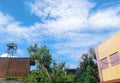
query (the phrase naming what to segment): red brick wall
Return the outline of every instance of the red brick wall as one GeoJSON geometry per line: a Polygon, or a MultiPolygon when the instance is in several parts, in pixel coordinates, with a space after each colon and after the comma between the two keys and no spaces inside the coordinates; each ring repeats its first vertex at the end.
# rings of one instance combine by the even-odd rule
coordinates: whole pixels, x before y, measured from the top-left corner
{"type": "Polygon", "coordinates": [[[0,77],[2,78],[6,77],[7,69],[8,62],[8,58],[0,58],[0,77]]]}
{"type": "Polygon", "coordinates": [[[24,76],[28,74],[29,73],[30,65],[30,60],[27,58],[0,58],[0,78],[5,78],[7,76],[24,76]]]}

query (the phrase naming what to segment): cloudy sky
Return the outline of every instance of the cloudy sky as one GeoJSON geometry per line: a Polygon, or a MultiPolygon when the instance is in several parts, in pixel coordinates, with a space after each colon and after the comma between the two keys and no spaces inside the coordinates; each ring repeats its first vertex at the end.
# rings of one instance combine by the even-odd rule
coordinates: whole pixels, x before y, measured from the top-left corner
{"type": "Polygon", "coordinates": [[[26,52],[27,47],[33,44],[33,43],[37,43],[40,45],[47,45],[51,52],[53,59],[57,61],[58,60],[58,56],[60,56],[61,63],[62,62],[66,62],[66,63],[70,68],[74,68],[78,66],[78,63],[82,54],[87,52],[88,49],[92,47],[93,48],[95,47],[108,38],[120,30],[120,0],[16,0],[10,0],[12,1],[4,0],[0,0],[0,54],[1,54],[5,53],[6,49],[6,44],[10,42],[14,42],[18,45],[17,57],[28,57],[27,50],[26,52]]]}

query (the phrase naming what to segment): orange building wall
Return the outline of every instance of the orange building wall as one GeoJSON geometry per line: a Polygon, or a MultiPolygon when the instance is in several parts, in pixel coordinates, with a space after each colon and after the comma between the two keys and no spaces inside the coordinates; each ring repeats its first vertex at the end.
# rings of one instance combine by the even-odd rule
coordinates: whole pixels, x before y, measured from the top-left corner
{"type": "Polygon", "coordinates": [[[116,52],[118,52],[119,56],[120,59],[120,32],[119,32],[113,36],[98,46],[97,45],[96,51],[97,49],[97,53],[99,68],[99,72],[101,76],[101,81],[107,81],[116,79],[120,79],[120,64],[119,64],[112,66],[110,60],[110,55],[116,52]],[[101,59],[105,58],[106,56],[108,60],[109,67],[105,69],[101,69],[101,61],[100,63],[101,59]]]}

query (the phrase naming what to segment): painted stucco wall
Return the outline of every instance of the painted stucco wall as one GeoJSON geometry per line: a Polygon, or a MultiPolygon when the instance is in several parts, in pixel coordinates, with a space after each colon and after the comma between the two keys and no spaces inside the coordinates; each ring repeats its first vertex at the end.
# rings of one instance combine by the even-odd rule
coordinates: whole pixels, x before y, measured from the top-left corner
{"type": "Polygon", "coordinates": [[[103,81],[107,81],[116,79],[120,79],[120,64],[119,64],[112,66],[111,63],[110,59],[110,55],[117,52],[119,56],[119,60],[120,58],[120,32],[117,33],[111,37],[107,40],[102,43],[103,44],[98,45],[96,49],[97,49],[97,55],[96,56],[98,57],[99,71],[99,72],[101,76],[101,80],[103,81]],[[108,61],[108,63],[109,67],[105,69],[102,69],[101,65],[102,66],[101,60],[106,57],[107,57],[108,61]]]}

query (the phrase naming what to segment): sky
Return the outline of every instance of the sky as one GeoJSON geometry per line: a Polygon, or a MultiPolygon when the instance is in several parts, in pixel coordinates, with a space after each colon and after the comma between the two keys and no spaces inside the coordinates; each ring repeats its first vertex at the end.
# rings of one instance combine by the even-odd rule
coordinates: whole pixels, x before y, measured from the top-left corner
{"type": "Polygon", "coordinates": [[[59,56],[61,62],[65,62],[68,67],[70,68],[74,68],[78,67],[80,59],[83,53],[87,53],[89,48],[94,48],[101,43],[120,30],[120,0],[16,0],[11,0],[11,2],[7,0],[0,0],[0,54],[2,54],[6,53],[6,44],[12,42],[16,43],[18,47],[17,52],[14,56],[21,57],[29,57],[28,53],[27,52],[27,48],[35,43],[39,43],[39,46],[44,45],[46,45],[50,50],[53,59],[57,62],[59,56]]]}

